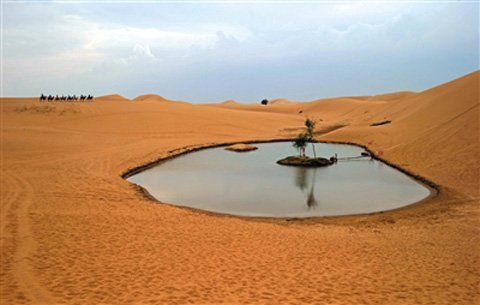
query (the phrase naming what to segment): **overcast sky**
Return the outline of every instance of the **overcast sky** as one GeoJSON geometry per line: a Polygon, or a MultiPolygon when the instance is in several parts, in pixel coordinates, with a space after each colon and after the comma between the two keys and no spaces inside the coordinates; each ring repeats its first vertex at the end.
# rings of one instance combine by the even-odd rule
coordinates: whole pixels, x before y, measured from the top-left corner
{"type": "Polygon", "coordinates": [[[147,93],[157,93],[170,99],[197,102],[215,102],[232,99],[242,102],[255,102],[265,98],[285,97],[296,100],[310,100],[321,97],[374,94],[405,90],[419,91],[479,69],[479,2],[437,2],[375,3],[344,2],[340,3],[262,3],[103,3],[83,2],[67,3],[43,2],[3,3],[2,17],[3,27],[2,82],[3,96],[37,96],[41,94],[74,94],[88,93],[99,95],[118,93],[130,98],[147,93]]]}

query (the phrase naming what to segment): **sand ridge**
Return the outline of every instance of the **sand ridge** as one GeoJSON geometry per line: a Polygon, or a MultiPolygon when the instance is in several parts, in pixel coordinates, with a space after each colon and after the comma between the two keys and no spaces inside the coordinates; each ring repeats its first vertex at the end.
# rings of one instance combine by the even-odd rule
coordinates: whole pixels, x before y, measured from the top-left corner
{"type": "Polygon", "coordinates": [[[1,99],[2,114],[1,247],[0,299],[2,304],[362,304],[478,304],[480,277],[479,196],[478,71],[424,92],[394,95],[387,98],[354,97],[275,105],[200,105],[178,102],[134,102],[117,96],[100,98],[88,103],[41,103],[34,99],[1,99]],[[440,195],[425,203],[392,212],[352,217],[328,218],[300,221],[251,220],[203,213],[153,203],[120,176],[127,170],[156,159],[201,146],[256,140],[290,138],[302,130],[305,117],[316,118],[319,128],[317,140],[354,142],[382,152],[385,159],[439,184],[442,189],[440,195]],[[371,122],[390,119],[392,124],[370,127],[371,122]]]}

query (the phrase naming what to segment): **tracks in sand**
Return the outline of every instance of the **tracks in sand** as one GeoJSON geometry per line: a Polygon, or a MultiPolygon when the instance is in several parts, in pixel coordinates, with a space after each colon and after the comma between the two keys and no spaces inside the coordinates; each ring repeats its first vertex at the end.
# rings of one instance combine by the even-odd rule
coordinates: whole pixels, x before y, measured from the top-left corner
{"type": "MultiPolygon", "coordinates": [[[[31,206],[34,201],[34,189],[27,179],[21,178],[13,173],[7,173],[3,172],[4,181],[2,187],[1,237],[2,255],[2,269],[7,268],[11,269],[13,283],[8,287],[2,287],[6,290],[1,293],[16,295],[15,296],[16,303],[53,304],[53,299],[49,292],[39,281],[35,273],[35,270],[31,263],[36,247],[36,242],[34,238],[32,230],[30,210],[31,206]],[[12,255],[5,255],[11,251],[12,255]]],[[[6,270],[2,270],[2,276],[3,278],[6,270]]],[[[7,280],[5,277],[2,282],[7,280]]]]}

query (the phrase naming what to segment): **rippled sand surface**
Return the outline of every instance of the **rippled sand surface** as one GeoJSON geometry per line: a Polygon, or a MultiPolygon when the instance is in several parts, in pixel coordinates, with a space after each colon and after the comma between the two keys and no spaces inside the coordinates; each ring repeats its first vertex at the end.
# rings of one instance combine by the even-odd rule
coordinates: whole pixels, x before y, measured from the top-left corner
{"type": "Polygon", "coordinates": [[[401,93],[371,97],[326,99],[305,103],[283,102],[267,106],[235,104],[195,105],[148,96],[133,102],[118,96],[106,96],[89,103],[40,103],[33,99],[1,99],[1,250],[0,296],[2,304],[471,304],[478,303],[480,272],[479,196],[478,71],[464,77],[420,93],[401,93]],[[397,211],[371,215],[299,221],[274,220],[270,221],[249,220],[190,211],[171,206],[154,204],[133,185],[120,177],[128,170],[154,160],[204,145],[285,138],[291,137],[301,131],[305,115],[318,121],[317,140],[344,141],[366,145],[389,161],[438,184],[442,189],[440,196],[421,204],[397,211]],[[372,127],[372,123],[391,119],[390,124],[372,127]]]}

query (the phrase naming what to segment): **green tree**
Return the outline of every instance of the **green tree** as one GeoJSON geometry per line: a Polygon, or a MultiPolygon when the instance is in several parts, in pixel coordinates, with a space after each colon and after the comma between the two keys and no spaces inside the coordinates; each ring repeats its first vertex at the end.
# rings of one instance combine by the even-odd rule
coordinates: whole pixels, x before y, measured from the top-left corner
{"type": "Polygon", "coordinates": [[[300,154],[300,156],[305,156],[305,147],[307,146],[309,137],[308,136],[307,134],[300,134],[294,139],[293,143],[293,147],[294,147],[299,150],[300,154]]]}
{"type": "Polygon", "coordinates": [[[316,157],[316,152],[314,142],[314,135],[313,135],[316,123],[308,118],[307,118],[305,122],[305,126],[307,127],[307,133],[308,139],[307,141],[312,143],[312,148],[315,159],[316,157]]]}

